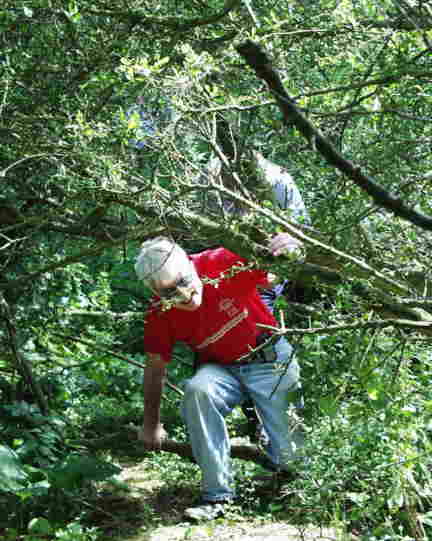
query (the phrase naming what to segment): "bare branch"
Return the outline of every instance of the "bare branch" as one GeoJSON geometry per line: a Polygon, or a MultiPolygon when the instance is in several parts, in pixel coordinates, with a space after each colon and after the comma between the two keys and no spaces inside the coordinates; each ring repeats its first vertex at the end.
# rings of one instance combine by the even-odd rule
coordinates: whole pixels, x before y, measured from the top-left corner
{"type": "Polygon", "coordinates": [[[47,415],[49,412],[48,404],[46,399],[36,378],[34,377],[31,365],[25,357],[20,353],[17,341],[17,333],[16,326],[13,321],[9,306],[2,293],[0,293],[0,317],[4,322],[6,329],[8,338],[9,346],[15,360],[15,365],[18,372],[31,390],[34,396],[34,398],[43,415],[47,415]]]}
{"type": "MultiPolygon", "coordinates": [[[[268,466],[268,461],[265,456],[256,446],[248,445],[233,445],[231,448],[231,457],[254,462],[265,467],[268,466]]],[[[177,454],[182,457],[194,461],[192,450],[189,444],[167,439],[162,441],[161,451],[177,454]]],[[[125,437],[124,433],[119,433],[97,439],[83,441],[80,443],[92,448],[101,448],[117,441],[124,441],[125,437]]],[[[127,428],[130,435],[130,445],[136,453],[143,456],[148,453],[140,442],[137,442],[137,436],[138,428],[130,425],[127,428]]]]}
{"type": "Polygon", "coordinates": [[[428,30],[432,29],[432,20],[423,16],[415,23],[400,17],[388,18],[384,20],[366,19],[356,21],[356,26],[346,24],[327,29],[319,28],[313,28],[297,30],[291,30],[293,26],[292,20],[284,20],[273,26],[273,30],[270,34],[266,32],[259,32],[259,34],[269,36],[277,34],[278,35],[282,34],[290,37],[294,37],[299,39],[328,37],[361,32],[370,31],[374,29],[379,30],[393,30],[418,31],[419,29],[428,30]]]}
{"type": "MultiPolygon", "coordinates": [[[[53,332],[51,334],[67,340],[69,340],[87,345],[94,350],[104,353],[109,356],[115,357],[126,362],[127,363],[142,369],[145,370],[145,365],[129,358],[121,354],[115,352],[107,348],[98,346],[93,342],[75,336],[62,334],[63,333],[53,332]]],[[[170,380],[164,379],[167,386],[176,392],[183,397],[183,391],[169,381],[170,380]]]]}
{"type": "Polygon", "coordinates": [[[15,280],[0,282],[0,287],[4,290],[10,290],[21,286],[36,279],[46,272],[51,272],[56,269],[62,268],[82,260],[88,257],[94,256],[103,252],[110,247],[116,245],[121,244],[126,241],[148,238],[166,233],[166,227],[161,227],[151,231],[144,231],[142,225],[130,231],[130,233],[110,241],[100,242],[93,247],[82,251],[72,256],[66,257],[61,260],[42,267],[34,272],[23,275],[15,280]]]}
{"type": "Polygon", "coordinates": [[[320,334],[318,335],[334,334],[342,331],[366,329],[381,329],[389,327],[408,328],[415,330],[421,330],[428,329],[432,330],[432,321],[417,321],[401,319],[383,319],[385,320],[362,321],[357,323],[325,326],[321,327],[305,328],[281,328],[258,324],[258,326],[271,331],[280,336],[305,335],[311,335],[320,334]]]}
{"type": "Polygon", "coordinates": [[[428,71],[412,70],[402,71],[382,78],[374,79],[368,79],[358,83],[354,83],[335,87],[331,87],[312,91],[299,95],[293,96],[292,100],[296,100],[302,97],[309,97],[327,94],[334,92],[344,92],[363,88],[371,86],[375,86],[391,84],[399,81],[406,77],[410,78],[414,77],[418,78],[419,77],[432,78],[432,72],[428,71]]]}

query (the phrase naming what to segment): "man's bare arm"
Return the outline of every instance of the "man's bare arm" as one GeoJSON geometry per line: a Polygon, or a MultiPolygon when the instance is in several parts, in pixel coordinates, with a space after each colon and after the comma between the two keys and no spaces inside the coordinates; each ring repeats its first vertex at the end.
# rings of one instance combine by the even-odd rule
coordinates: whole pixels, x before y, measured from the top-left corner
{"type": "Polygon", "coordinates": [[[144,418],[142,430],[139,437],[144,443],[145,447],[150,450],[156,450],[161,448],[161,440],[166,436],[160,421],[160,406],[165,375],[166,375],[166,368],[165,363],[161,356],[157,354],[149,354],[149,359],[144,372],[144,418]]]}

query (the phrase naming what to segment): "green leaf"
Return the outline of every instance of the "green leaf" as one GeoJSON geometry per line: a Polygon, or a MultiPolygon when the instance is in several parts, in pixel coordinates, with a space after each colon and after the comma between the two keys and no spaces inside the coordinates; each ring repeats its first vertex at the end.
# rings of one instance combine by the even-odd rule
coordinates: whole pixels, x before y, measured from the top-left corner
{"type": "Polygon", "coordinates": [[[13,450],[6,446],[0,445],[0,491],[11,492],[18,491],[24,487],[27,476],[22,467],[22,465],[17,455],[13,450]]]}
{"type": "Polygon", "coordinates": [[[370,498],[370,497],[367,493],[363,492],[347,492],[346,495],[348,499],[359,505],[366,503],[370,498]]]}
{"type": "Polygon", "coordinates": [[[403,490],[399,487],[395,487],[388,500],[387,501],[388,507],[391,509],[399,509],[403,506],[404,502],[404,494],[403,490]]]}
{"type": "Polygon", "coordinates": [[[34,534],[48,535],[48,534],[52,533],[53,529],[51,525],[48,520],[43,517],[35,517],[29,522],[28,527],[28,531],[34,534]]]}
{"type": "Polygon", "coordinates": [[[326,415],[330,417],[335,417],[338,411],[338,402],[336,399],[329,397],[324,397],[319,400],[319,406],[324,415],[326,415]]]}
{"type": "Polygon", "coordinates": [[[60,488],[71,488],[79,486],[86,482],[95,481],[101,481],[119,473],[121,469],[113,464],[103,461],[91,456],[72,455],[62,464],[52,469],[48,474],[52,484],[60,488]]]}
{"type": "Polygon", "coordinates": [[[432,526],[432,512],[429,511],[429,512],[422,514],[417,514],[417,518],[418,518],[420,522],[428,526],[432,526]]]}

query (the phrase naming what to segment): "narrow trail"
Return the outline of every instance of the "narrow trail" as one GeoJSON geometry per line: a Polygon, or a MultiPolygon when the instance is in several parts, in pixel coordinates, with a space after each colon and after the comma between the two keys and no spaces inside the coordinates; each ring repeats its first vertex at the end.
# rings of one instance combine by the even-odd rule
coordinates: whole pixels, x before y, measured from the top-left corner
{"type": "MultiPolygon", "coordinates": [[[[103,533],[102,540],[123,541],[208,541],[300,541],[354,541],[354,536],[345,536],[334,529],[309,526],[296,526],[280,521],[274,521],[270,515],[254,519],[250,515],[242,516],[241,507],[229,511],[226,517],[209,522],[200,524],[184,521],[183,510],[196,501],[197,486],[186,482],[173,489],[172,483],[167,483],[152,469],[150,458],[137,463],[131,461],[127,464],[123,464],[123,469],[115,483],[101,486],[98,501],[92,520],[100,526],[103,533]]],[[[261,486],[260,491],[272,491],[273,487],[261,486]]]]}

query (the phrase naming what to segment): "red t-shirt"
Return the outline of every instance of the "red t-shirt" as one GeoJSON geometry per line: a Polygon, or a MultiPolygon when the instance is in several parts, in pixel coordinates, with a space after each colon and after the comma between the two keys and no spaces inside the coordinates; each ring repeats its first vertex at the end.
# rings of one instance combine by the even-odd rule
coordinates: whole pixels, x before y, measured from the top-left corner
{"type": "MultiPolygon", "coordinates": [[[[161,355],[166,362],[170,362],[172,347],[178,341],[183,341],[199,354],[199,362],[214,362],[222,364],[230,364],[250,351],[249,347],[255,347],[257,338],[264,330],[255,324],[259,323],[277,327],[276,320],[262,301],[257,291],[256,286],[269,287],[265,271],[249,270],[237,271],[233,277],[223,277],[216,286],[211,284],[204,284],[202,305],[196,310],[191,312],[173,308],[163,312],[157,307],[151,307],[146,316],[144,343],[147,352],[161,355]]],[[[247,261],[224,248],[207,250],[190,256],[200,278],[219,278],[222,273],[227,273],[233,266],[246,265],[247,261]]]]}

